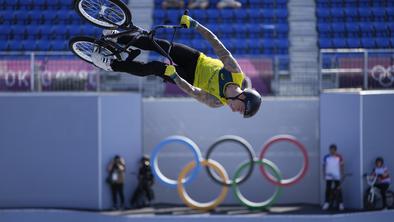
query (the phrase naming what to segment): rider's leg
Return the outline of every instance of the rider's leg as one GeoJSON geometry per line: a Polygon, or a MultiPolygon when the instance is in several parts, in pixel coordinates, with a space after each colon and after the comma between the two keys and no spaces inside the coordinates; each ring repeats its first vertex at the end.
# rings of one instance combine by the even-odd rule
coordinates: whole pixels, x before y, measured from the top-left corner
{"type": "MultiPolygon", "coordinates": [[[[152,61],[147,63],[135,61],[120,61],[114,60],[111,65],[111,67],[113,71],[124,72],[143,77],[144,76],[155,75],[160,77],[169,82],[174,83],[174,81],[170,78],[169,77],[164,75],[165,70],[167,64],[162,62],[156,61],[152,61]]],[[[187,71],[181,67],[177,66],[176,65],[176,70],[179,75],[189,77],[186,73],[187,71]]],[[[185,80],[191,84],[193,84],[192,79],[190,78],[185,78],[185,80]]]]}
{"type": "Polygon", "coordinates": [[[386,196],[386,192],[388,189],[389,185],[384,183],[382,184],[375,184],[375,188],[376,186],[380,191],[380,193],[382,197],[383,204],[383,208],[387,207],[386,198],[387,200],[386,196]]]}
{"type": "MultiPolygon", "coordinates": [[[[185,69],[188,69],[188,73],[192,75],[194,74],[196,65],[197,65],[197,61],[200,55],[199,51],[192,48],[183,44],[177,43],[173,43],[173,47],[171,48],[170,55],[173,60],[177,65],[181,66],[185,69]]],[[[136,47],[143,50],[147,50],[154,51],[164,56],[152,41],[147,35],[136,34],[134,35],[123,36],[119,38],[118,43],[125,44],[133,40],[132,46],[136,47]]],[[[166,40],[160,39],[154,39],[162,49],[167,52],[170,46],[170,42],[166,40]]],[[[184,76],[180,76],[184,78],[184,76]]]]}

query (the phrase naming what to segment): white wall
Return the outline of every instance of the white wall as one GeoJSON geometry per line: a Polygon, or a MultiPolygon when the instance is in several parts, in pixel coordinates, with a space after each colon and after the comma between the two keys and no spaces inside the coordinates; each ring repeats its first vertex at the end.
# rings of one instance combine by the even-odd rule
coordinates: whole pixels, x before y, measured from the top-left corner
{"type": "MultiPolygon", "coordinates": [[[[321,155],[321,159],[331,143],[337,143],[339,151],[343,156],[345,163],[345,171],[352,174],[353,176],[347,177],[343,185],[345,206],[352,208],[363,208],[363,196],[367,187],[362,176],[363,174],[371,171],[374,161],[377,156],[383,156],[388,167],[393,166],[394,162],[392,133],[394,130],[394,91],[332,91],[321,94],[321,135],[320,144],[322,150],[321,155]]],[[[322,183],[321,195],[323,198],[325,185],[322,183]]]]}
{"type": "MultiPolygon", "coordinates": [[[[360,98],[357,92],[353,93],[340,93],[322,93],[320,99],[320,130],[320,148],[321,146],[320,160],[322,163],[324,157],[328,152],[330,144],[336,144],[338,148],[338,152],[343,156],[345,165],[345,172],[354,174],[346,179],[343,184],[343,193],[344,203],[346,207],[355,208],[360,208],[362,205],[362,196],[360,196],[362,189],[360,184],[361,166],[360,133],[360,98]]],[[[325,183],[324,178],[321,176],[321,202],[324,203],[325,183]]],[[[320,164],[320,169],[323,169],[320,164]]]]}
{"type": "MultiPolygon", "coordinates": [[[[211,109],[191,99],[143,99],[144,152],[150,154],[153,148],[163,139],[173,134],[182,135],[190,138],[198,144],[204,156],[207,149],[218,137],[228,134],[241,136],[251,143],[258,155],[264,142],[276,134],[290,134],[296,136],[307,148],[310,161],[310,167],[306,176],[300,183],[290,187],[284,188],[278,203],[319,203],[319,103],[317,98],[265,98],[260,111],[254,118],[244,119],[237,113],[232,113],[229,108],[211,109]]],[[[286,144],[282,144],[273,147],[268,156],[272,160],[280,167],[284,177],[294,176],[301,166],[302,158],[297,150],[286,144]]],[[[160,155],[159,164],[163,172],[171,178],[176,178],[183,166],[192,159],[190,153],[178,146],[164,150],[160,155]]],[[[240,188],[246,196],[260,201],[272,194],[273,186],[267,183],[256,169],[252,178],[240,188]]],[[[202,201],[211,199],[216,196],[220,188],[208,180],[206,174],[202,173],[196,182],[187,186],[187,189],[196,200],[202,201]]],[[[237,165],[246,159],[242,152],[236,152],[236,147],[226,147],[229,151],[225,151],[214,157],[227,169],[228,174],[232,177],[237,165]]],[[[156,196],[156,202],[163,203],[181,203],[176,191],[157,182],[155,186],[156,196]]],[[[224,204],[235,204],[239,203],[234,197],[230,190],[224,204]]]]}
{"type": "Polygon", "coordinates": [[[135,185],[130,173],[135,170],[137,160],[141,155],[141,99],[139,95],[133,94],[61,93],[6,93],[0,95],[0,173],[1,177],[0,190],[0,208],[21,208],[31,207],[101,209],[111,207],[109,190],[105,183],[106,173],[105,169],[110,159],[116,154],[126,157],[128,178],[125,187],[128,198],[135,185]]]}

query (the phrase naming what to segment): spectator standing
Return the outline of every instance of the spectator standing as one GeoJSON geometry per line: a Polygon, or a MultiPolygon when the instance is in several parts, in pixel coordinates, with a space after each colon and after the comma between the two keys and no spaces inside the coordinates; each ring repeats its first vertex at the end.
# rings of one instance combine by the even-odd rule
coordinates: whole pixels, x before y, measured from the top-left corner
{"type": "Polygon", "coordinates": [[[344,162],[342,157],[337,151],[337,146],[333,143],[329,148],[329,153],[324,156],[323,163],[323,174],[325,178],[326,182],[325,202],[322,207],[323,210],[327,210],[329,207],[330,198],[332,195],[331,191],[332,193],[335,189],[338,192],[339,210],[344,210],[343,198],[342,193],[341,185],[341,181],[344,171],[344,162]],[[332,185],[334,187],[332,190],[332,185]]]}
{"type": "Polygon", "coordinates": [[[162,8],[164,9],[175,8],[184,8],[184,1],[182,0],[163,0],[162,4],[162,8]]]}
{"type": "Polygon", "coordinates": [[[111,185],[112,197],[113,209],[124,209],[124,192],[125,170],[125,160],[121,157],[118,155],[116,155],[108,166],[109,177],[110,187],[111,185]],[[118,194],[120,198],[120,205],[118,205],[118,194]]]}
{"type": "Polygon", "coordinates": [[[130,202],[132,206],[138,208],[142,207],[149,206],[151,202],[154,198],[154,193],[152,187],[154,183],[154,178],[151,169],[150,162],[150,158],[147,156],[143,156],[140,161],[140,165],[138,175],[138,184],[136,190],[135,190],[130,202]]]}
{"type": "Polygon", "coordinates": [[[235,0],[222,0],[217,3],[217,7],[218,9],[229,8],[240,8],[242,7],[242,3],[239,2],[235,0]]]}
{"type": "MultiPolygon", "coordinates": [[[[221,0],[216,5],[218,9],[229,8],[239,8],[243,5],[241,3],[235,0],[221,0]]],[[[190,0],[188,6],[189,9],[204,9],[208,8],[210,3],[209,0],[190,0]]]]}

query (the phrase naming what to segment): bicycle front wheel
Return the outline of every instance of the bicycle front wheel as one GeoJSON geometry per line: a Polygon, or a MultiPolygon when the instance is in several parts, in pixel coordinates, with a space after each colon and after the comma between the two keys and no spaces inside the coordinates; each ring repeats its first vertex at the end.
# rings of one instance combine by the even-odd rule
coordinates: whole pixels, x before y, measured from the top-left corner
{"type": "Polygon", "coordinates": [[[387,190],[386,193],[386,202],[387,206],[389,209],[393,209],[394,207],[394,192],[390,190],[387,190]]]}
{"type": "Polygon", "coordinates": [[[372,192],[368,190],[367,191],[365,194],[364,199],[364,208],[367,210],[371,210],[376,209],[376,201],[377,203],[376,197],[376,193],[372,192]]]}
{"type": "Polygon", "coordinates": [[[84,36],[77,36],[72,38],[69,42],[69,47],[72,52],[80,58],[89,63],[93,64],[91,57],[92,54],[95,47],[100,47],[100,53],[104,55],[105,56],[110,56],[114,58],[116,58],[114,54],[115,54],[116,50],[112,47],[104,42],[100,40],[98,40],[92,37],[84,36]]]}
{"type": "Polygon", "coordinates": [[[131,13],[127,6],[123,2],[119,0],[74,0],[74,7],[77,12],[86,20],[91,23],[102,28],[107,29],[116,29],[119,27],[126,27],[130,25],[132,17],[131,13]]]}

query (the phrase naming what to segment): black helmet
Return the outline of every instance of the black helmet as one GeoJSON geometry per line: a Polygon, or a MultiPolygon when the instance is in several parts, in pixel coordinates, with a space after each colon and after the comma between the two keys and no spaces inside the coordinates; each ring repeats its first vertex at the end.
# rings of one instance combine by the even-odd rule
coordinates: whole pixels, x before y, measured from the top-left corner
{"type": "Polygon", "coordinates": [[[256,90],[249,88],[248,88],[238,95],[234,97],[227,97],[227,99],[237,99],[244,102],[245,106],[244,114],[244,118],[248,118],[254,116],[258,111],[260,107],[262,100],[260,95],[256,90]],[[242,95],[246,96],[245,97],[245,99],[242,99],[238,98],[242,95]]]}
{"type": "Polygon", "coordinates": [[[377,157],[375,161],[375,163],[379,161],[380,163],[381,161],[383,165],[384,164],[384,160],[383,157],[377,157]]]}

